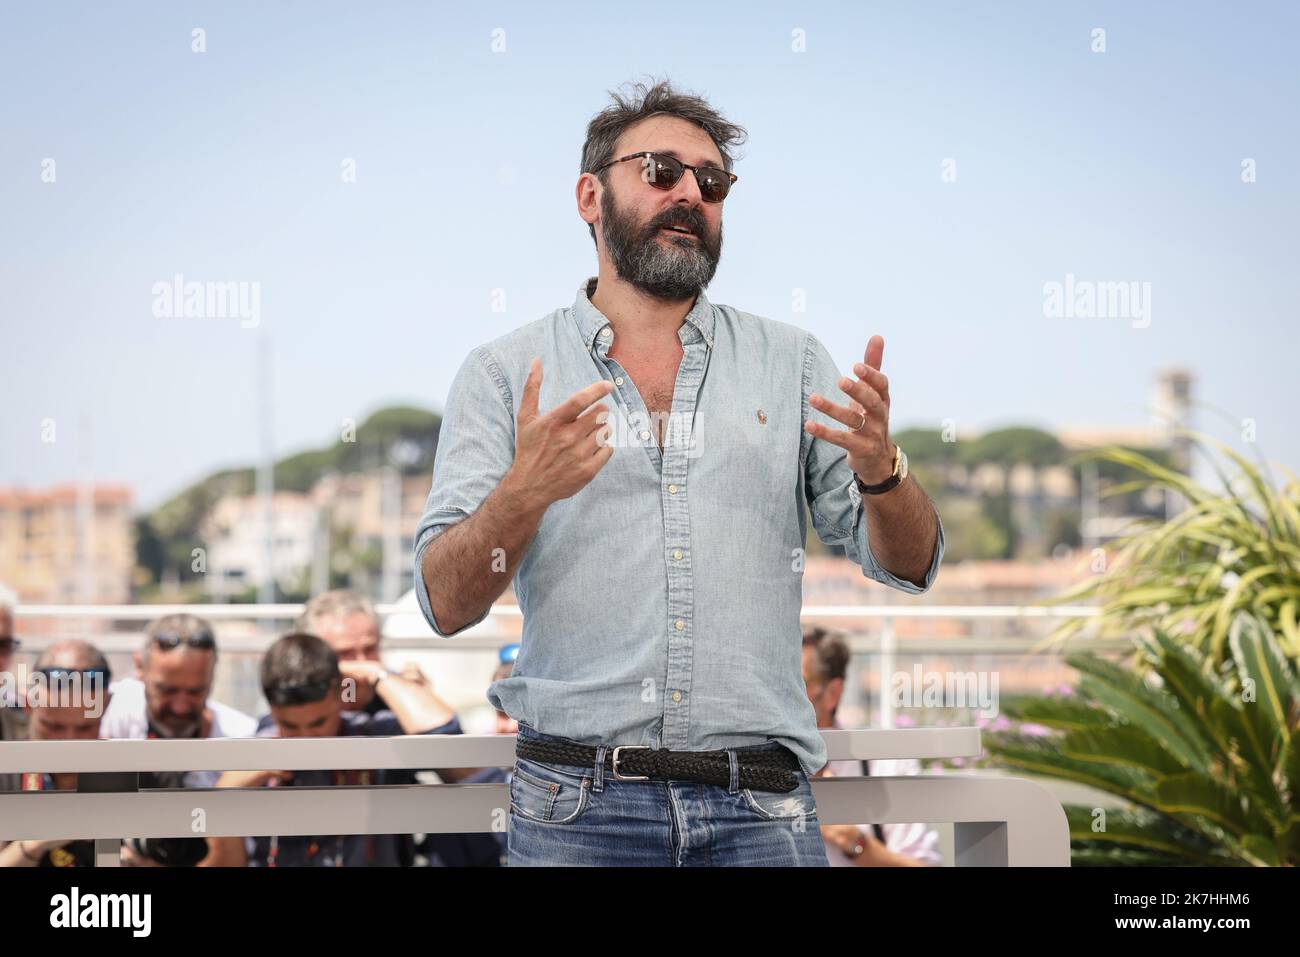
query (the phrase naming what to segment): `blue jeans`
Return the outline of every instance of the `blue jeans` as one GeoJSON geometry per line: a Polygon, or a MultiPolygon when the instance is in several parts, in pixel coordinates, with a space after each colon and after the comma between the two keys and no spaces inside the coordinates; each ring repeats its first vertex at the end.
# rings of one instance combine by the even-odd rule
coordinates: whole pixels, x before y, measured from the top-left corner
{"type": "MultiPolygon", "coordinates": [[[[796,770],[799,787],[791,792],[756,791],[738,786],[738,759],[747,752],[780,748],[771,743],[727,750],[734,755],[729,787],[686,781],[629,781],[617,779],[602,767],[608,747],[601,747],[591,767],[546,763],[517,757],[509,787],[510,803],[507,842],[508,866],[829,866],[808,775],[796,770]]],[[[517,740],[561,740],[520,723],[517,740]]]]}

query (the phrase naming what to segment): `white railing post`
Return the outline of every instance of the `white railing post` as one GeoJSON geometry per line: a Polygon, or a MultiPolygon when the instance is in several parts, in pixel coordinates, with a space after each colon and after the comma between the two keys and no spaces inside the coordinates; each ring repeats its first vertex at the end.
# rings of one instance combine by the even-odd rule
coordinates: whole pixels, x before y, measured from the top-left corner
{"type": "Polygon", "coordinates": [[[881,728],[890,729],[894,727],[895,717],[893,702],[890,692],[890,683],[896,667],[897,642],[893,617],[888,615],[882,619],[879,664],[880,724],[881,728]]]}

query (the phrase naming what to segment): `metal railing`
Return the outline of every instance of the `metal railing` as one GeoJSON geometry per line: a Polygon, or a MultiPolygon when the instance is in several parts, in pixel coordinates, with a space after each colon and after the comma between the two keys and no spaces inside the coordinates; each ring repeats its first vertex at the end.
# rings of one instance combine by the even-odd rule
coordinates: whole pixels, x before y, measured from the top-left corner
{"type": "MultiPolygon", "coordinates": [[[[441,735],[376,738],[149,740],[9,742],[0,745],[0,773],[77,773],[79,790],[0,793],[0,841],[62,839],[72,835],[95,842],[97,866],[116,866],[122,838],[208,837],[493,832],[508,826],[509,786],[500,783],[225,789],[139,789],[138,774],[145,771],[368,769],[414,769],[513,766],[516,737],[509,735],[441,735]],[[194,828],[201,810],[202,830],[194,828]]],[[[812,784],[820,824],[953,823],[957,866],[1069,866],[1069,831],[1063,807],[1043,786],[1017,778],[962,774],[924,774],[912,776],[814,778],[812,784]]],[[[830,760],[977,757],[982,750],[978,728],[822,730],[830,760]]]]}

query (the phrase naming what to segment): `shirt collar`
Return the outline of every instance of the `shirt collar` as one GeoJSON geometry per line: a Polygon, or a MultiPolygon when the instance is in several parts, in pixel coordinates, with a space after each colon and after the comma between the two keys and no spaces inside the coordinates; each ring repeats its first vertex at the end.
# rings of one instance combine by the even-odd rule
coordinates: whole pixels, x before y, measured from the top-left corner
{"type": "MultiPolygon", "coordinates": [[[[603,346],[602,352],[607,349],[612,339],[612,327],[606,317],[591,303],[590,296],[595,290],[598,277],[589,277],[579,286],[572,313],[582,338],[584,346],[589,350],[603,346]],[[601,329],[611,328],[611,335],[600,337],[601,329]]],[[[713,307],[702,290],[685,318],[685,322],[697,330],[711,350],[714,342],[715,316],[713,307]]]]}

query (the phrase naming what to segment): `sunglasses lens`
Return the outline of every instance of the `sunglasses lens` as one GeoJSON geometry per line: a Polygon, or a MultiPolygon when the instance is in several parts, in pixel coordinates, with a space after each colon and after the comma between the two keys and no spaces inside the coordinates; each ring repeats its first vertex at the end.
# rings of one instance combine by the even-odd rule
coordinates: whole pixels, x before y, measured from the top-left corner
{"type": "Polygon", "coordinates": [[[697,174],[701,197],[706,202],[715,203],[720,202],[727,196],[731,183],[730,178],[724,171],[711,168],[701,168],[697,174]]]}
{"type": "Polygon", "coordinates": [[[183,643],[192,648],[204,650],[209,650],[215,648],[215,639],[210,632],[203,631],[185,636],[173,634],[161,634],[154,637],[154,643],[163,650],[173,650],[183,643]]]}
{"type": "Polygon", "coordinates": [[[76,681],[76,676],[80,676],[82,680],[92,680],[100,678],[105,686],[111,681],[111,673],[104,669],[95,668],[79,669],[69,669],[57,667],[35,669],[52,682],[64,686],[76,681]]]}
{"type": "MultiPolygon", "coordinates": [[[[685,167],[676,159],[665,154],[651,153],[643,158],[642,179],[658,189],[669,190],[676,186],[685,171],[685,167]]],[[[731,186],[731,177],[723,170],[703,166],[694,172],[699,186],[702,200],[711,203],[721,202],[727,195],[731,186]]]]}
{"type": "Polygon", "coordinates": [[[661,154],[651,154],[645,157],[643,166],[642,179],[651,185],[664,190],[672,189],[680,179],[684,171],[684,167],[674,158],[661,154]]]}

